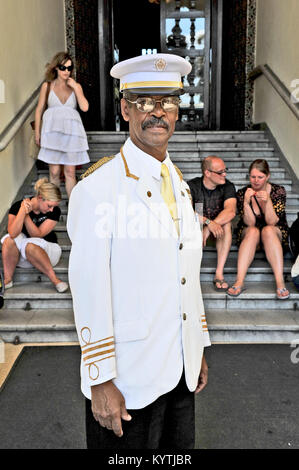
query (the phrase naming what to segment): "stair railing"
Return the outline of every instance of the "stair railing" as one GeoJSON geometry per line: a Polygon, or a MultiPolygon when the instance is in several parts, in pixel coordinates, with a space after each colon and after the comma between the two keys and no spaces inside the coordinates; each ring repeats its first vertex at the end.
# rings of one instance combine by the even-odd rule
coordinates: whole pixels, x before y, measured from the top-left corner
{"type": "Polygon", "coordinates": [[[266,65],[260,65],[255,68],[249,73],[248,77],[250,80],[254,80],[261,75],[264,75],[286,104],[296,117],[299,121],[299,100],[294,97],[294,96],[287,88],[273,71],[269,65],[265,64],[266,65]]]}
{"type": "Polygon", "coordinates": [[[8,124],[0,135],[0,152],[4,150],[10,142],[15,136],[26,120],[35,108],[36,107],[39,93],[41,84],[40,84],[25,103],[17,113],[8,124]]]}

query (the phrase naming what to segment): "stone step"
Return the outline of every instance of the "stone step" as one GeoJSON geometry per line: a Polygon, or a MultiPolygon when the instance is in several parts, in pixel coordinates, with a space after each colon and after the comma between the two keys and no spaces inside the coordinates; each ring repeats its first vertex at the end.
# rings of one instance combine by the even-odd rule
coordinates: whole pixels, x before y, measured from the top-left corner
{"type": "MultiPolygon", "coordinates": [[[[280,309],[266,311],[261,309],[253,310],[206,309],[206,315],[211,340],[214,344],[218,342],[265,343],[289,343],[293,340],[298,339],[299,329],[299,311],[285,309],[282,314],[280,309]]],[[[17,341],[21,343],[46,342],[78,342],[72,309],[50,309],[25,311],[20,309],[4,309],[0,313],[0,337],[6,342],[12,342],[17,341]]]]}
{"type": "MultiPolygon", "coordinates": [[[[274,278],[273,272],[271,267],[263,254],[263,258],[259,258],[255,259],[249,268],[246,277],[246,283],[253,282],[272,282],[274,278]]],[[[215,276],[216,258],[206,258],[204,253],[201,266],[200,275],[201,282],[208,282],[212,283],[215,276]]],[[[233,259],[230,255],[225,265],[224,272],[225,280],[230,284],[235,281],[237,272],[237,252],[236,255],[233,259]]],[[[291,268],[293,264],[293,260],[289,259],[285,259],[283,272],[286,280],[291,281],[291,268]]]]}
{"type": "MultiPolygon", "coordinates": [[[[198,156],[202,159],[210,155],[216,155],[220,157],[224,160],[228,158],[247,158],[251,160],[259,158],[274,158],[274,149],[271,147],[257,147],[231,148],[227,147],[223,148],[212,146],[202,149],[197,146],[192,144],[176,143],[167,147],[171,158],[180,158],[180,155],[185,156],[198,156]]],[[[115,144],[95,145],[94,144],[89,146],[89,154],[91,162],[96,161],[104,156],[109,156],[117,154],[120,150],[120,146],[115,144]]]]}
{"type": "MultiPolygon", "coordinates": [[[[235,298],[228,295],[224,292],[216,292],[211,282],[202,282],[201,284],[205,308],[222,309],[227,309],[231,310],[236,309],[283,309],[292,309],[299,308],[299,293],[294,287],[292,282],[287,282],[286,285],[291,293],[289,299],[283,300],[276,299],[275,286],[274,281],[268,281],[258,282],[245,282],[246,289],[239,297],[235,298]]],[[[31,283],[22,282],[15,283],[13,287],[5,292],[5,308],[10,309],[21,309],[25,310],[38,309],[64,309],[72,308],[72,299],[70,290],[64,293],[57,293],[53,285],[45,282],[31,283]]]]}
{"type": "MultiPolygon", "coordinates": [[[[272,177],[271,182],[276,184],[280,184],[284,186],[287,192],[287,193],[292,191],[292,180],[288,178],[273,178],[272,177]]],[[[230,175],[229,179],[233,182],[237,190],[247,185],[249,181],[244,178],[243,179],[238,175],[232,175],[234,174],[230,175]]],[[[195,173],[184,172],[183,175],[186,182],[198,176],[200,176],[200,173],[197,174],[195,173]]],[[[66,194],[64,185],[62,185],[61,189],[63,198],[66,198],[66,194]]],[[[35,183],[35,181],[33,181],[31,187],[32,188],[30,192],[25,195],[29,197],[29,194],[33,194],[34,192],[33,188],[35,183]]]]}
{"type": "Polygon", "coordinates": [[[49,342],[77,342],[78,338],[75,327],[73,309],[42,309],[25,311],[21,309],[9,309],[3,308],[0,313],[0,337],[6,342],[12,342],[17,341],[21,343],[49,342]]]}
{"type": "MultiPolygon", "coordinates": [[[[264,252],[260,252],[258,257],[255,258],[248,271],[246,278],[246,282],[273,281],[273,273],[271,268],[265,257],[264,252]]],[[[14,283],[21,284],[19,283],[28,284],[30,283],[35,284],[44,282],[49,283],[48,277],[34,268],[23,268],[17,267],[14,276],[14,283]]],[[[215,273],[216,261],[216,251],[212,252],[204,251],[201,267],[201,282],[212,282],[215,273]]],[[[54,270],[60,280],[68,281],[68,268],[69,258],[68,258],[70,247],[69,245],[64,251],[59,263],[55,266],[54,270]]],[[[225,265],[224,271],[225,279],[229,282],[233,282],[235,279],[237,271],[237,251],[233,251],[230,255],[225,265]]],[[[290,274],[293,261],[290,257],[284,260],[284,274],[290,279],[290,274]]],[[[2,264],[0,264],[0,269],[2,268],[2,264]]]]}
{"type": "Polygon", "coordinates": [[[6,291],[4,297],[4,305],[6,309],[21,309],[26,311],[38,309],[58,309],[56,310],[64,309],[68,309],[72,308],[72,298],[70,290],[69,290],[64,293],[58,293],[52,283],[48,282],[29,283],[23,282],[18,283],[14,283],[14,286],[6,291]]]}
{"type": "Polygon", "coordinates": [[[286,309],[298,309],[298,316],[299,314],[299,293],[295,288],[292,282],[286,282],[286,286],[290,292],[290,299],[280,300],[276,299],[276,290],[274,281],[266,282],[245,282],[245,286],[246,290],[238,297],[234,298],[228,295],[224,292],[216,292],[211,282],[202,282],[201,286],[203,295],[204,303],[206,309],[249,310],[256,309],[263,310],[280,309],[283,311],[286,309]]]}
{"type": "MultiPolygon", "coordinates": [[[[172,142],[199,142],[214,141],[218,142],[225,141],[246,141],[250,142],[258,140],[265,140],[265,133],[262,131],[203,131],[193,132],[175,131],[169,141],[172,142]]],[[[124,142],[129,136],[129,132],[124,131],[118,132],[107,132],[103,131],[93,132],[89,131],[87,134],[89,142],[96,142],[100,143],[111,142],[124,142]]]]}
{"type": "MultiPolygon", "coordinates": [[[[185,174],[194,173],[197,177],[202,175],[201,171],[200,162],[195,163],[193,162],[178,162],[177,165],[184,175],[185,174]]],[[[249,179],[248,174],[248,168],[237,168],[231,167],[227,173],[227,178],[231,180],[244,178],[248,183],[249,179]]],[[[274,167],[271,173],[272,179],[279,179],[284,180],[286,171],[285,168],[279,167],[274,167]]],[[[86,171],[87,167],[77,169],[77,178],[86,171]]],[[[48,176],[48,170],[42,170],[38,173],[39,177],[48,176]]]]}
{"type": "Polygon", "coordinates": [[[207,322],[211,339],[213,343],[224,342],[232,343],[236,342],[245,343],[290,343],[299,337],[299,311],[284,309],[283,312],[279,309],[273,310],[255,309],[257,310],[243,310],[210,309],[206,308],[206,314],[207,322]]]}

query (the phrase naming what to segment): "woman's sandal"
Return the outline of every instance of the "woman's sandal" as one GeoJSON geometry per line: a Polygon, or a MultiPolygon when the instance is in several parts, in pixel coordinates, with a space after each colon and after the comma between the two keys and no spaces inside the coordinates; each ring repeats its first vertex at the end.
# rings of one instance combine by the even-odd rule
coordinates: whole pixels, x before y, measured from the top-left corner
{"type": "Polygon", "coordinates": [[[238,286],[235,285],[231,286],[226,290],[226,292],[227,294],[232,297],[238,297],[242,292],[246,290],[247,289],[242,286],[238,286]],[[238,290],[241,290],[237,293],[229,293],[228,290],[229,289],[233,289],[234,291],[235,292],[238,290]]]}
{"type": "Polygon", "coordinates": [[[225,279],[214,279],[213,281],[214,289],[217,291],[225,291],[229,288],[227,287],[223,287],[223,283],[228,284],[226,280],[225,282],[225,279]],[[217,287],[217,283],[220,284],[220,287],[217,287]]]}
{"type": "Polygon", "coordinates": [[[290,293],[289,293],[286,295],[282,295],[282,293],[287,292],[289,292],[287,288],[286,290],[285,286],[284,288],[277,288],[276,291],[276,295],[277,299],[282,300],[288,299],[290,295],[290,293]]]}

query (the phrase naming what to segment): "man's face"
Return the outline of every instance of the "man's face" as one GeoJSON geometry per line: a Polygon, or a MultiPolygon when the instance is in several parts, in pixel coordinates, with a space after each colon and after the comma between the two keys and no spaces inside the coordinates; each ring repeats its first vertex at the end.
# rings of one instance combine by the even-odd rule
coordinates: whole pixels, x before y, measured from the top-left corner
{"type": "MultiPolygon", "coordinates": [[[[121,101],[121,107],[122,115],[125,121],[129,122],[130,132],[130,136],[132,140],[136,145],[147,153],[151,154],[159,149],[163,150],[165,153],[165,147],[167,147],[168,141],[175,129],[175,124],[178,118],[178,107],[177,105],[173,111],[166,111],[162,108],[161,103],[157,102],[154,108],[151,112],[143,112],[138,110],[135,104],[129,103],[124,97],[121,101]]],[[[151,96],[152,99],[159,101],[166,96],[151,96]]]]}
{"type": "Polygon", "coordinates": [[[215,158],[210,162],[209,166],[209,170],[205,170],[205,178],[209,180],[213,185],[221,185],[225,184],[226,178],[226,167],[222,159],[218,158],[217,159],[215,158]]]}

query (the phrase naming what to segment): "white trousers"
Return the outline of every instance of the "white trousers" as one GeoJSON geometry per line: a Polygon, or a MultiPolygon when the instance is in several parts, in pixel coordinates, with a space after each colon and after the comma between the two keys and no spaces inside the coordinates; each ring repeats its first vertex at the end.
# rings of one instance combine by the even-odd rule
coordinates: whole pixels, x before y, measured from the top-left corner
{"type": "MultiPolygon", "coordinates": [[[[43,249],[47,254],[53,267],[58,263],[61,256],[62,251],[60,246],[56,243],[48,242],[42,238],[34,237],[27,238],[25,234],[21,232],[17,237],[13,239],[20,253],[20,257],[17,266],[23,268],[31,268],[32,264],[27,260],[26,255],[26,247],[29,242],[36,245],[43,249]]],[[[1,238],[1,242],[3,245],[4,240],[11,235],[7,234],[1,238]]]]}

